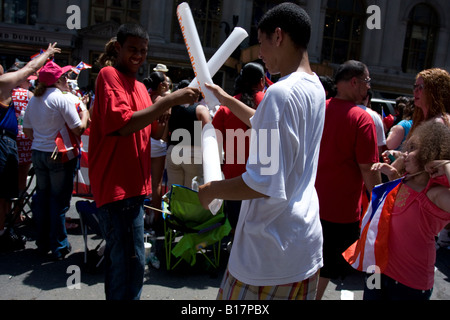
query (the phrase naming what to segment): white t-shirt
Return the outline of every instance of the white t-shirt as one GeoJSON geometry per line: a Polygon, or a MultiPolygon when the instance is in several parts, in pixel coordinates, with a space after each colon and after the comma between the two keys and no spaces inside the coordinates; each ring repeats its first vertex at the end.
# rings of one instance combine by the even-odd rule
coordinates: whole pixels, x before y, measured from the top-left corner
{"type": "Polygon", "coordinates": [[[318,76],[296,72],[282,78],[268,89],[255,114],[251,119],[252,131],[250,155],[246,167],[247,171],[242,175],[244,182],[251,188],[269,197],[243,201],[229,261],[229,271],[237,279],[247,284],[259,286],[269,286],[286,284],[301,281],[314,275],[322,266],[322,230],[319,217],[319,204],[315,184],[320,145],[323,130],[325,113],[325,94],[318,76]]]}
{"type": "Polygon", "coordinates": [[[33,137],[32,150],[36,150],[44,152],[53,152],[56,146],[55,139],[59,131],[63,128],[66,123],[71,130],[81,125],[81,120],[78,114],[76,106],[77,100],[72,96],[62,92],[56,88],[48,88],[42,97],[38,97],[34,96],[29,102],[27,109],[24,116],[23,127],[33,129],[33,137]]]}
{"type": "Polygon", "coordinates": [[[357,105],[361,108],[370,114],[374,122],[376,130],[377,138],[377,145],[380,146],[386,145],[386,139],[383,122],[379,114],[375,111],[363,105],[357,105]]]}

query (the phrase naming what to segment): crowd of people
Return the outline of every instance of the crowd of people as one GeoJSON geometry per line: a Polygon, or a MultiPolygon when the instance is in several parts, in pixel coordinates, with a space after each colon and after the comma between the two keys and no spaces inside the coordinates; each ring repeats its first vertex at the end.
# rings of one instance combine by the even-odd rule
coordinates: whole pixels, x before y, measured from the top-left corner
{"type": "Polygon", "coordinates": [[[165,66],[159,64],[148,78],[141,82],[135,77],[148,55],[149,39],[147,31],[138,24],[122,24],[115,38],[111,39],[99,61],[102,68],[96,80],[95,100],[88,111],[83,100],[71,94],[66,80],[73,66],[60,67],[50,59],[61,51],[53,44],[40,56],[22,67],[0,75],[0,245],[2,250],[23,248],[24,240],[5,225],[6,215],[24,187],[24,177],[32,164],[36,174],[37,189],[32,208],[38,235],[36,242],[40,254],[50,254],[57,260],[64,259],[71,249],[64,223],[70,200],[79,159],[59,146],[65,134],[76,145],[81,134],[89,127],[89,177],[103,235],[105,239],[105,291],[107,299],[139,299],[143,284],[145,264],[144,239],[145,217],[144,200],[152,196],[151,224],[156,225],[160,219],[163,174],[167,173],[168,185],[177,184],[192,187],[192,180],[198,181],[198,196],[205,209],[213,199],[224,199],[225,212],[233,227],[233,242],[227,267],[218,294],[218,299],[321,299],[330,280],[347,276],[353,270],[342,254],[361,237],[360,225],[374,188],[388,180],[402,179],[390,210],[391,224],[386,250],[389,254],[388,264],[382,271],[382,289],[365,289],[364,299],[429,299],[433,288],[436,238],[440,234],[438,244],[449,246],[450,218],[450,74],[438,67],[421,71],[416,77],[413,98],[399,97],[396,102],[396,114],[384,116],[371,109],[371,79],[369,69],[363,62],[351,60],[340,65],[333,78],[317,76],[311,69],[307,51],[311,33],[310,16],[296,4],[282,3],[265,13],[258,25],[259,57],[265,64],[247,63],[237,78],[233,95],[213,83],[205,86],[215,94],[221,105],[214,115],[202,102],[200,90],[189,86],[187,79],[173,88],[165,66]],[[202,183],[201,142],[196,134],[208,122],[222,133],[224,180],[202,183]],[[275,172],[258,152],[263,142],[277,166],[275,172]],[[37,77],[38,84],[31,94],[26,84],[30,77],[37,77]],[[266,70],[281,77],[274,83],[266,83],[266,70]],[[242,135],[233,135],[241,144],[227,143],[229,129],[242,135]],[[21,151],[20,147],[31,144],[31,152],[21,151]],[[181,138],[179,132],[188,132],[191,139],[181,138]]]}

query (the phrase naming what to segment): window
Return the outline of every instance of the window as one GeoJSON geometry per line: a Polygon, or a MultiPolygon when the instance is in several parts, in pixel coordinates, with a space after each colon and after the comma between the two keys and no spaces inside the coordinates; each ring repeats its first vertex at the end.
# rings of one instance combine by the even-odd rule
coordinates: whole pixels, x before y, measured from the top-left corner
{"type": "Polygon", "coordinates": [[[34,25],[36,22],[38,10],[38,0],[0,0],[1,7],[0,8],[0,22],[15,24],[19,24],[34,25]]]}
{"type": "Polygon", "coordinates": [[[219,45],[220,23],[222,18],[222,0],[192,0],[188,1],[182,0],[174,1],[174,11],[172,25],[172,42],[177,43],[184,43],[184,42],[176,12],[178,5],[183,2],[188,2],[190,8],[195,21],[198,33],[203,46],[206,47],[217,48],[219,45]]]}
{"type": "Polygon", "coordinates": [[[114,21],[120,24],[131,22],[140,23],[141,0],[92,0],[91,11],[91,18],[90,16],[91,25],[99,24],[108,21],[114,21]]]}
{"type": "Polygon", "coordinates": [[[433,8],[426,4],[419,4],[414,7],[409,14],[405,42],[403,51],[402,70],[407,73],[417,73],[424,69],[431,68],[433,64],[433,59],[439,25],[437,14],[433,8]]]}
{"type": "Polygon", "coordinates": [[[326,61],[340,64],[351,59],[359,60],[361,55],[361,43],[366,17],[365,6],[361,0],[328,0],[326,13],[321,57],[322,61],[326,61]]]}

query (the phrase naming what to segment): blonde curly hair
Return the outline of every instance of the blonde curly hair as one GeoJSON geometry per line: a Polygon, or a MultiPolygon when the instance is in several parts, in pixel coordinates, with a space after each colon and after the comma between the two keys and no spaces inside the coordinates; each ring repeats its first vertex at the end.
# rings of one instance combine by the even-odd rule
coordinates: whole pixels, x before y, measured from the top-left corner
{"type": "Polygon", "coordinates": [[[416,155],[417,164],[423,169],[428,162],[435,160],[450,160],[450,128],[444,124],[431,121],[426,121],[419,125],[412,136],[403,146],[403,151],[407,151],[412,149],[420,151],[416,155]]]}

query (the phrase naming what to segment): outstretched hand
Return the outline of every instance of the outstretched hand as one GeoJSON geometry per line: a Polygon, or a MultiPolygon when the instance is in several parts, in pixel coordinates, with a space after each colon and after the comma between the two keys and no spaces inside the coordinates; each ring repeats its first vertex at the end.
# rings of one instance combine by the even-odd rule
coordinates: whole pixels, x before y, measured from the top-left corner
{"type": "Polygon", "coordinates": [[[52,58],[53,57],[55,53],[61,53],[61,49],[56,47],[57,43],[58,42],[56,42],[52,44],[50,43],[46,51],[46,53],[48,56],[48,58],[52,58]]]}
{"type": "Polygon", "coordinates": [[[174,92],[167,96],[175,100],[175,103],[172,105],[182,105],[187,104],[191,105],[197,102],[200,94],[200,90],[197,88],[189,87],[185,87],[187,88],[180,89],[174,92]]]}
{"type": "Polygon", "coordinates": [[[226,105],[226,104],[225,100],[231,96],[227,93],[219,86],[218,85],[205,83],[206,88],[210,90],[216,97],[219,101],[221,105],[226,105]]]}

